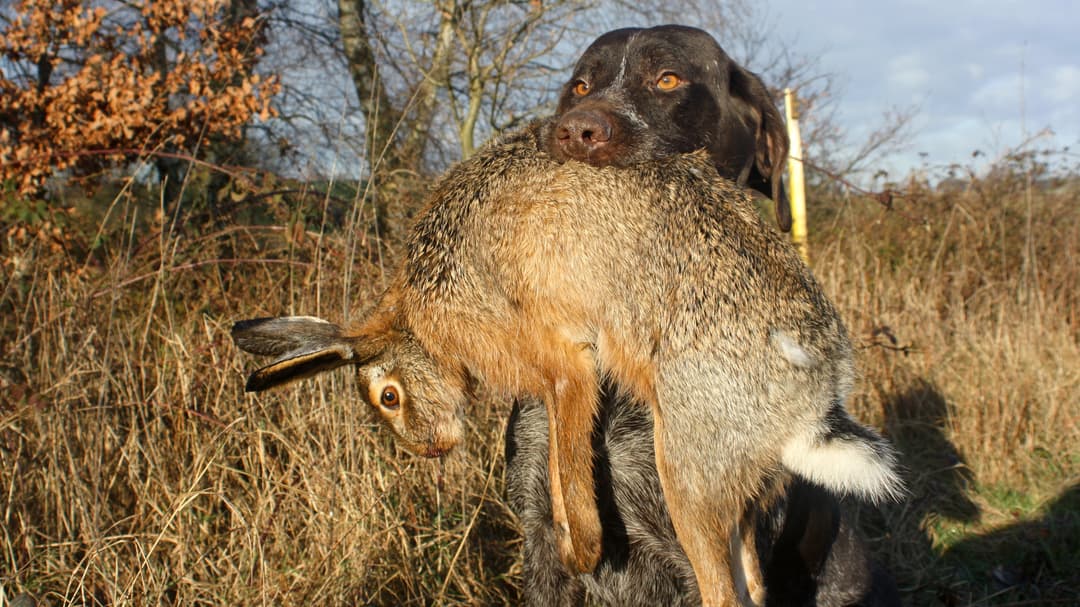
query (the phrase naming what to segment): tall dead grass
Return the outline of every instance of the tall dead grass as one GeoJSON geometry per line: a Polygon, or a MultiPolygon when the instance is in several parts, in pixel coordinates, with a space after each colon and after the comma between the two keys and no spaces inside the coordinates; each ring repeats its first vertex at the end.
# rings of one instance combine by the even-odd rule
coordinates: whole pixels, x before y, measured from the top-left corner
{"type": "Polygon", "coordinates": [[[129,605],[508,603],[515,590],[516,535],[500,496],[503,414],[476,412],[467,448],[439,463],[401,453],[353,398],[352,379],[342,372],[270,396],[246,396],[242,390],[244,376],[257,362],[233,349],[227,330],[237,318],[294,311],[343,318],[380,288],[382,255],[358,217],[334,235],[292,221],[288,226],[168,227],[162,218],[139,229],[135,205],[117,211],[107,244],[84,261],[50,249],[39,239],[13,239],[3,293],[3,403],[0,412],[0,460],[4,510],[0,583],[10,600],[15,591],[27,591],[54,604],[129,605]]]}
{"type": "Polygon", "coordinates": [[[1080,214],[1076,208],[1080,193],[1075,183],[1032,192],[1021,178],[1005,176],[976,182],[962,190],[947,192],[912,187],[900,205],[901,216],[862,203],[824,220],[813,264],[861,344],[865,380],[856,403],[864,415],[886,425],[905,412],[889,409],[890,398],[918,385],[931,386],[946,403],[938,420],[976,478],[983,484],[1010,484],[1056,491],[1056,481],[1040,485],[1049,467],[1055,480],[1065,468],[1077,473],[1080,378],[1080,256],[1080,214]]]}
{"type": "MultiPolygon", "coordinates": [[[[242,220],[206,225],[153,213],[126,191],[94,231],[65,243],[9,221],[3,259],[0,340],[0,605],[22,591],[55,605],[231,604],[514,604],[518,601],[519,545],[515,524],[502,499],[504,403],[474,409],[466,446],[439,463],[418,459],[398,450],[357,402],[352,378],[342,371],[269,395],[244,395],[243,378],[258,362],[234,350],[227,332],[234,319],[299,312],[347,321],[376,294],[397,252],[374,237],[364,206],[355,205],[337,226],[324,198],[321,211],[291,207],[261,226],[242,220]]],[[[865,419],[886,428],[904,451],[914,499],[881,516],[873,545],[900,572],[905,591],[914,594],[937,579],[928,564],[927,516],[975,517],[979,486],[1010,487],[1049,498],[1077,481],[1080,366],[1077,266],[1080,221],[1076,187],[1031,193],[1008,183],[973,183],[960,192],[913,191],[902,210],[928,220],[916,223],[858,202],[818,203],[829,210],[814,219],[813,266],[844,313],[859,347],[864,377],[852,407],[865,419]]]]}
{"type": "Polygon", "coordinates": [[[1061,604],[1080,599],[1077,557],[1052,560],[1062,541],[1037,539],[1080,532],[1080,513],[1064,510],[1080,486],[1080,298],[1075,286],[1080,278],[1080,186],[1075,179],[1036,187],[1021,174],[1006,173],[942,192],[912,183],[894,213],[861,201],[821,214],[813,267],[842,311],[859,348],[863,378],[850,405],[862,418],[882,426],[901,451],[911,494],[903,504],[890,505],[863,517],[879,553],[897,574],[909,604],[1061,604]],[[979,537],[1001,536],[1002,530],[1022,523],[1034,525],[1028,535],[1013,533],[992,552],[983,547],[979,562],[952,559],[979,537]]]}

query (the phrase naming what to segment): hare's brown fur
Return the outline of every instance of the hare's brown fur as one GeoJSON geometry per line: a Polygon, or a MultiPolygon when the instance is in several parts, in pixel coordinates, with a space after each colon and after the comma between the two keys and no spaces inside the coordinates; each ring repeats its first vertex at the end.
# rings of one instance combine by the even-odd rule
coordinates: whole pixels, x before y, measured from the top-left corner
{"type": "MultiPolygon", "coordinates": [[[[790,432],[822,416],[837,395],[817,394],[820,406],[791,410],[798,372],[769,343],[772,330],[788,331],[824,365],[835,364],[841,384],[850,376],[848,344],[837,316],[793,251],[760,222],[746,195],[718,178],[705,154],[653,163],[631,171],[600,170],[574,163],[558,165],[538,153],[534,130],[458,168],[437,187],[409,242],[408,258],[391,289],[395,305],[380,307],[396,314],[434,360],[508,393],[541,395],[550,407],[553,493],[566,507],[556,524],[566,524],[578,570],[590,570],[599,554],[600,536],[592,485],[591,435],[599,369],[656,410],[657,458],[666,495],[681,539],[695,565],[717,550],[715,538],[733,537],[729,513],[739,512],[766,487],[763,479],[780,465],[776,445],[785,443],[790,432]],[[727,392],[781,392],[781,399],[754,399],[753,410],[723,411],[719,425],[698,409],[679,410],[684,401],[733,408],[733,403],[693,389],[699,375],[727,392]],[[657,395],[658,380],[666,391],[681,393],[674,403],[657,395]],[[791,385],[768,385],[784,377],[791,385]],[[752,373],[729,373],[728,369],[750,369],[752,373]]],[[[702,588],[733,587],[723,568],[697,572],[702,588]]],[[[368,325],[360,325],[355,336],[369,335],[368,325]]]]}
{"type": "MultiPolygon", "coordinates": [[[[410,235],[406,259],[373,314],[341,335],[357,352],[350,361],[361,366],[361,378],[377,359],[380,377],[389,372],[405,389],[404,403],[422,412],[410,418],[405,408],[379,412],[416,451],[440,454],[459,438],[458,422],[470,378],[511,395],[538,395],[548,404],[553,511],[562,559],[582,572],[592,569],[600,553],[600,527],[593,488],[591,432],[596,411],[599,373],[654,410],[656,462],[677,535],[692,565],[706,605],[760,599],[756,564],[741,557],[751,529],[732,517],[770,489],[782,463],[790,463],[790,451],[825,441],[829,416],[839,415],[853,375],[849,342],[839,317],[793,249],[762,222],[745,193],[719,177],[706,153],[683,155],[619,169],[555,162],[540,151],[549,123],[542,122],[488,147],[441,179],[410,235]],[[387,363],[384,351],[388,333],[409,338],[422,351],[424,372],[409,376],[431,388],[400,379],[417,362],[403,356],[387,363]]],[[[868,491],[889,491],[892,478],[868,491]]],[[[369,402],[379,397],[366,385],[369,402]]]]}

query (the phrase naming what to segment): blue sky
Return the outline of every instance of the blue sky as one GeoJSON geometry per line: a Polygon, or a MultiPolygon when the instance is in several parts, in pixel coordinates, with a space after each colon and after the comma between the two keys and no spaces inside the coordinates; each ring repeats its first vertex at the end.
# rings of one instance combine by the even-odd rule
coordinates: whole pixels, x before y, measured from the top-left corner
{"type": "Polygon", "coordinates": [[[920,151],[929,164],[972,163],[971,153],[978,148],[992,159],[1047,127],[1055,134],[1037,139],[1037,148],[1071,147],[1073,153],[1080,152],[1080,0],[1035,0],[1024,2],[1004,0],[915,0],[889,1],[819,0],[769,0],[768,13],[777,31],[799,53],[819,56],[821,70],[839,75],[838,117],[855,142],[881,121],[882,113],[893,107],[919,106],[910,148],[890,160],[894,173],[921,165],[920,151]]]}

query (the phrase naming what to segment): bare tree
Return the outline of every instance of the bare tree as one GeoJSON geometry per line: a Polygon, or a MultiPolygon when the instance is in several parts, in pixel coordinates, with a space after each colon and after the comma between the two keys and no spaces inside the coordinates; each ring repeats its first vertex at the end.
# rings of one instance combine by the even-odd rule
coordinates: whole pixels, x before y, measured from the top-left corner
{"type": "Polygon", "coordinates": [[[318,138],[315,154],[351,150],[345,173],[356,176],[358,168],[374,180],[376,194],[383,180],[428,175],[469,154],[489,136],[548,109],[575,58],[598,34],[616,27],[674,22],[691,23],[711,32],[732,56],[764,77],[779,104],[783,87],[794,87],[800,95],[805,154],[810,162],[847,175],[904,143],[913,110],[900,109],[886,116],[879,131],[866,142],[851,143],[837,120],[837,80],[815,57],[778,38],[774,21],[765,5],[747,0],[721,2],[641,0],[312,0],[302,3],[279,2],[271,13],[278,50],[269,51],[274,63],[285,72],[278,125],[296,129],[291,136],[274,135],[277,142],[318,138]],[[289,86],[298,74],[307,74],[301,84],[289,86]]]}
{"type": "Polygon", "coordinates": [[[422,171],[438,135],[449,132],[457,145],[450,159],[471,155],[479,135],[508,126],[535,111],[538,99],[524,93],[540,84],[550,89],[553,69],[543,61],[552,57],[574,15],[590,6],[579,0],[530,1],[514,0],[443,0],[386,4],[361,0],[339,0],[339,25],[350,74],[367,121],[373,162],[392,170],[422,171]]]}

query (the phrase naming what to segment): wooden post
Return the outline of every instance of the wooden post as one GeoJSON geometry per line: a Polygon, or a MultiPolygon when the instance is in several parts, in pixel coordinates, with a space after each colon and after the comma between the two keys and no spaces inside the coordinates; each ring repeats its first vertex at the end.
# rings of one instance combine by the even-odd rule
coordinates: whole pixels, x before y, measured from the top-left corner
{"type": "Polygon", "coordinates": [[[792,219],[792,239],[804,261],[809,263],[807,238],[805,184],[801,138],[798,122],[798,111],[796,94],[789,88],[785,88],[784,93],[787,126],[790,143],[788,163],[789,173],[789,190],[792,219]]]}

